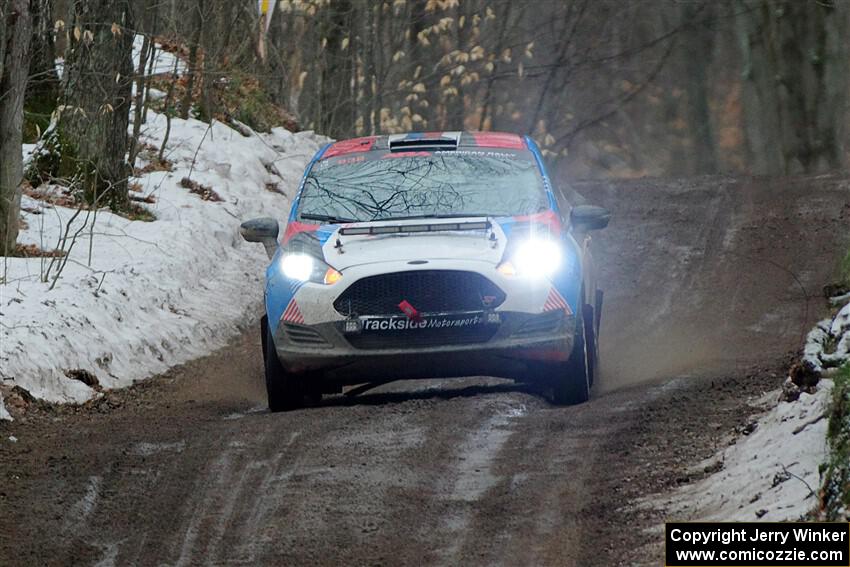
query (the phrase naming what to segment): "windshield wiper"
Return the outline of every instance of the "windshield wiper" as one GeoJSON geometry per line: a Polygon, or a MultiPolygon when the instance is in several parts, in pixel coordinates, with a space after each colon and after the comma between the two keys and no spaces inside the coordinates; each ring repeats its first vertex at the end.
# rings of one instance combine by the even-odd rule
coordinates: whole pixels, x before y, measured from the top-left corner
{"type": "Polygon", "coordinates": [[[437,213],[435,214],[426,214],[394,217],[390,217],[375,219],[371,222],[421,219],[427,219],[431,218],[438,219],[464,218],[481,217],[490,217],[497,216],[487,213],[437,213]]]}
{"type": "Polygon", "coordinates": [[[355,219],[353,219],[331,215],[305,213],[300,214],[300,219],[309,220],[322,221],[332,223],[351,223],[362,222],[355,219]]]}

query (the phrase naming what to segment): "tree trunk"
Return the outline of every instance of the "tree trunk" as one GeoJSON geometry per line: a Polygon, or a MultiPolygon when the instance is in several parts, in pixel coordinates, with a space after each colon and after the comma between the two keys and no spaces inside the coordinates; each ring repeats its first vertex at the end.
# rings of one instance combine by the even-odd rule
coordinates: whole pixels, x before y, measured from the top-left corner
{"type": "Polygon", "coordinates": [[[51,0],[30,0],[32,19],[32,38],[29,68],[29,78],[26,95],[26,110],[31,120],[39,125],[43,129],[49,124],[50,116],[55,108],[60,91],[60,82],[55,66],[56,53],[54,43],[54,22],[51,0]]]}
{"type": "Polygon", "coordinates": [[[193,10],[194,16],[194,21],[193,36],[191,41],[188,65],[188,74],[186,88],[181,104],[180,111],[180,117],[185,120],[189,118],[193,97],[193,92],[198,72],[198,58],[204,23],[203,10],[203,0],[198,0],[193,10]]]}
{"type": "Polygon", "coordinates": [[[128,162],[131,168],[135,166],[135,160],[138,154],[139,148],[139,139],[141,131],[142,117],[144,102],[144,97],[146,80],[145,75],[145,68],[147,60],[153,46],[149,34],[144,36],[139,56],[139,63],[135,79],[136,91],[133,105],[133,127],[128,154],[128,162]]]}
{"type": "Polygon", "coordinates": [[[711,62],[713,47],[713,31],[706,26],[706,20],[712,15],[711,6],[702,8],[686,3],[681,6],[682,19],[689,24],[684,35],[680,57],[683,56],[684,84],[687,99],[686,118],[692,143],[693,164],[692,173],[701,174],[714,173],[717,169],[714,138],[709,105],[710,86],[707,71],[711,62]],[[699,13],[707,9],[707,13],[699,13]]]}
{"type": "Polygon", "coordinates": [[[0,248],[1,255],[7,255],[14,246],[17,236],[21,194],[20,185],[23,176],[22,159],[22,146],[23,105],[27,79],[30,38],[32,21],[27,0],[8,0],[0,9],[0,75],[0,248]]]}
{"type": "Polygon", "coordinates": [[[351,31],[349,20],[352,7],[350,0],[332,0],[327,8],[325,31],[326,46],[324,50],[325,65],[322,70],[320,96],[321,114],[318,118],[319,130],[341,138],[351,135],[353,125],[349,123],[354,102],[351,95],[351,85],[352,69],[351,60],[343,46],[343,42],[351,31]]]}
{"type": "Polygon", "coordinates": [[[9,26],[6,20],[9,15],[10,6],[4,2],[0,4],[0,81],[2,81],[4,68],[7,45],[7,39],[9,30],[9,26]]]}
{"type": "Polygon", "coordinates": [[[749,9],[738,20],[741,46],[745,59],[744,107],[747,140],[754,159],[754,173],[783,174],[821,171],[825,169],[843,167],[845,160],[842,138],[846,116],[848,73],[846,63],[847,54],[848,6],[843,2],[803,2],[788,0],[777,2],[762,0],[743,4],[749,9]]]}
{"type": "MultiPolygon", "coordinates": [[[[446,107],[446,114],[442,128],[444,130],[464,130],[465,116],[465,89],[461,80],[462,77],[457,77],[456,85],[457,93],[451,96],[445,101],[446,107]]],[[[458,50],[463,52],[467,51],[466,32],[466,28],[462,28],[456,23],[455,30],[454,44],[458,50]]],[[[458,3],[454,9],[454,21],[459,22],[464,17],[463,4],[458,3]]]]}
{"type": "Polygon", "coordinates": [[[128,202],[127,179],[130,169],[127,161],[129,112],[131,101],[133,24],[130,0],[76,0],[72,3],[69,46],[66,55],[64,85],[64,106],[58,125],[59,138],[64,159],[76,159],[75,177],[81,182],[87,202],[107,202],[114,210],[125,208],[128,202]]]}

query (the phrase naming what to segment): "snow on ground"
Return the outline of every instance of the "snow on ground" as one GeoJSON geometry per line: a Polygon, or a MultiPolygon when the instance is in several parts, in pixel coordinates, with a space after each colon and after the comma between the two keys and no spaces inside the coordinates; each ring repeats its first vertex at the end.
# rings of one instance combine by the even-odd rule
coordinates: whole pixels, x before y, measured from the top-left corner
{"type": "Polygon", "coordinates": [[[809,363],[814,370],[821,373],[827,368],[837,368],[850,360],[850,298],[844,298],[847,302],[839,311],[833,319],[826,319],[818,323],[808,335],[804,350],[803,360],[809,363]]]}
{"type": "MultiPolygon", "coordinates": [[[[178,59],[176,55],[163,49],[161,44],[155,43],[155,50],[152,64],[150,58],[146,61],[145,70],[146,75],[149,69],[152,75],[165,74],[172,74],[175,70],[175,60],[177,60],[177,74],[182,75],[187,69],[187,65],[184,60],[178,59]]],[[[144,35],[135,35],[133,45],[133,69],[136,70],[140,62],[141,50],[144,39],[144,35]]],[[[58,57],[55,61],[56,74],[61,78],[64,72],[64,58],[58,57]]],[[[135,89],[135,83],[132,88],[135,89]]]]}
{"type": "MultiPolygon", "coordinates": [[[[151,196],[156,202],[142,205],[156,215],[155,222],[132,221],[102,210],[84,226],[85,212],[71,223],[70,235],[82,228],[55,288],[41,281],[50,258],[5,258],[0,274],[6,283],[0,285],[0,386],[21,386],[36,397],[56,402],[83,402],[98,394],[95,389],[67,376],[70,370],[82,369],[94,375],[105,389],[125,386],[221,347],[261,310],[263,272],[268,262],[262,246],[243,242],[238,233],[239,222],[257,216],[272,216],[284,221],[305,165],[326,139],[311,132],[293,134],[279,127],[269,133],[245,137],[221,123],[208,124],[192,119],[186,121],[174,118],[165,157],[175,165],[173,171],[155,171],[131,180],[142,187],[137,196],[151,196]],[[215,190],[222,202],[205,201],[179,184],[192,168],[191,179],[215,190]]],[[[28,227],[22,230],[18,242],[53,249],[75,210],[24,196],[22,216],[28,227]]],[[[165,117],[149,111],[141,141],[160,147],[166,124],[165,117]]],[[[0,398],[0,418],[8,417],[0,398]]]]}
{"type": "MultiPolygon", "coordinates": [[[[152,74],[154,75],[173,72],[176,57],[173,53],[163,50],[161,45],[156,42],[153,60],[152,74]]],[[[134,36],[133,53],[133,68],[137,70],[140,60],[140,54],[144,38],[143,34],[134,36]]],[[[177,62],[177,72],[180,76],[186,71],[186,63],[182,59],[177,62]]],[[[151,62],[149,58],[146,64],[146,71],[151,68],[151,62]]]]}
{"type": "MultiPolygon", "coordinates": [[[[828,449],[826,434],[828,419],[826,414],[833,382],[825,378],[820,380],[813,394],[803,392],[797,401],[774,403],[780,396],[778,391],[766,394],[759,404],[770,409],[760,417],[751,433],[742,437],[710,461],[723,463],[720,471],[696,483],[681,488],[668,497],[643,503],[652,507],[660,506],[669,511],[669,516],[692,520],[719,521],[774,521],[797,520],[817,505],[816,494],[821,485],[819,467],[826,460],[828,449]]],[[[829,375],[829,370],[850,361],[850,303],[846,303],[833,318],[820,321],[808,335],[802,358],[819,374],[829,375]]],[[[838,305],[849,300],[849,296],[833,299],[832,304],[838,305]]],[[[712,463],[701,463],[700,469],[712,463]]]]}
{"type": "Polygon", "coordinates": [[[12,418],[8,411],[7,410],[4,404],[2,394],[0,394],[0,420],[11,420],[12,418]]]}
{"type": "MultiPolygon", "coordinates": [[[[826,429],[828,422],[824,414],[832,386],[831,380],[821,380],[814,394],[802,393],[796,402],[781,402],[760,417],[754,430],[724,450],[711,461],[721,461],[724,467],[718,472],[695,483],[682,487],[660,502],[651,502],[652,507],[662,505],[671,519],[710,521],[776,521],[797,520],[817,505],[817,491],[820,486],[819,467],[827,455],[826,429]]],[[[772,403],[780,394],[776,391],[766,395],[762,403],[772,403]]],[[[700,469],[709,463],[702,463],[700,469]]]]}

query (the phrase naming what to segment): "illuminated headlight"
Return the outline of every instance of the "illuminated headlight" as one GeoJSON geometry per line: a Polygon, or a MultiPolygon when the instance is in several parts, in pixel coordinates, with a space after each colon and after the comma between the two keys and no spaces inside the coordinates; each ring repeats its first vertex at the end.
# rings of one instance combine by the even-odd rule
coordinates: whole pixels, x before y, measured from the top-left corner
{"type": "Polygon", "coordinates": [[[329,285],[338,281],[343,276],[340,272],[308,254],[302,253],[288,253],[281,260],[280,264],[281,270],[286,277],[295,280],[303,282],[309,281],[329,285]]]}
{"type": "Polygon", "coordinates": [[[312,257],[306,254],[288,254],[281,260],[281,269],[286,277],[300,281],[305,281],[309,280],[312,273],[315,261],[312,257]]]}
{"type": "Polygon", "coordinates": [[[502,274],[510,276],[545,277],[551,276],[560,268],[562,261],[562,250],[556,241],[544,239],[531,239],[523,242],[516,248],[510,259],[503,262],[499,265],[498,269],[502,274]]]}

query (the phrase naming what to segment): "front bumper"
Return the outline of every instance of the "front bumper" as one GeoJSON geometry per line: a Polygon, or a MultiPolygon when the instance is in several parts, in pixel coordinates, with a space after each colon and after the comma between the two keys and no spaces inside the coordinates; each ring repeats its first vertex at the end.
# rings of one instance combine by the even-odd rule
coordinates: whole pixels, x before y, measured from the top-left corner
{"type": "Polygon", "coordinates": [[[338,384],[354,384],[370,381],[486,375],[517,379],[526,378],[535,364],[541,361],[564,361],[569,355],[574,339],[575,318],[564,311],[549,312],[541,314],[500,311],[498,323],[486,339],[479,342],[432,344],[424,346],[417,340],[416,331],[407,331],[403,341],[391,340],[392,346],[383,347],[376,341],[370,341],[368,348],[357,348],[353,344],[361,344],[345,332],[344,320],[311,325],[279,324],[274,337],[277,354],[282,364],[290,372],[320,374],[323,381],[338,384]]]}

